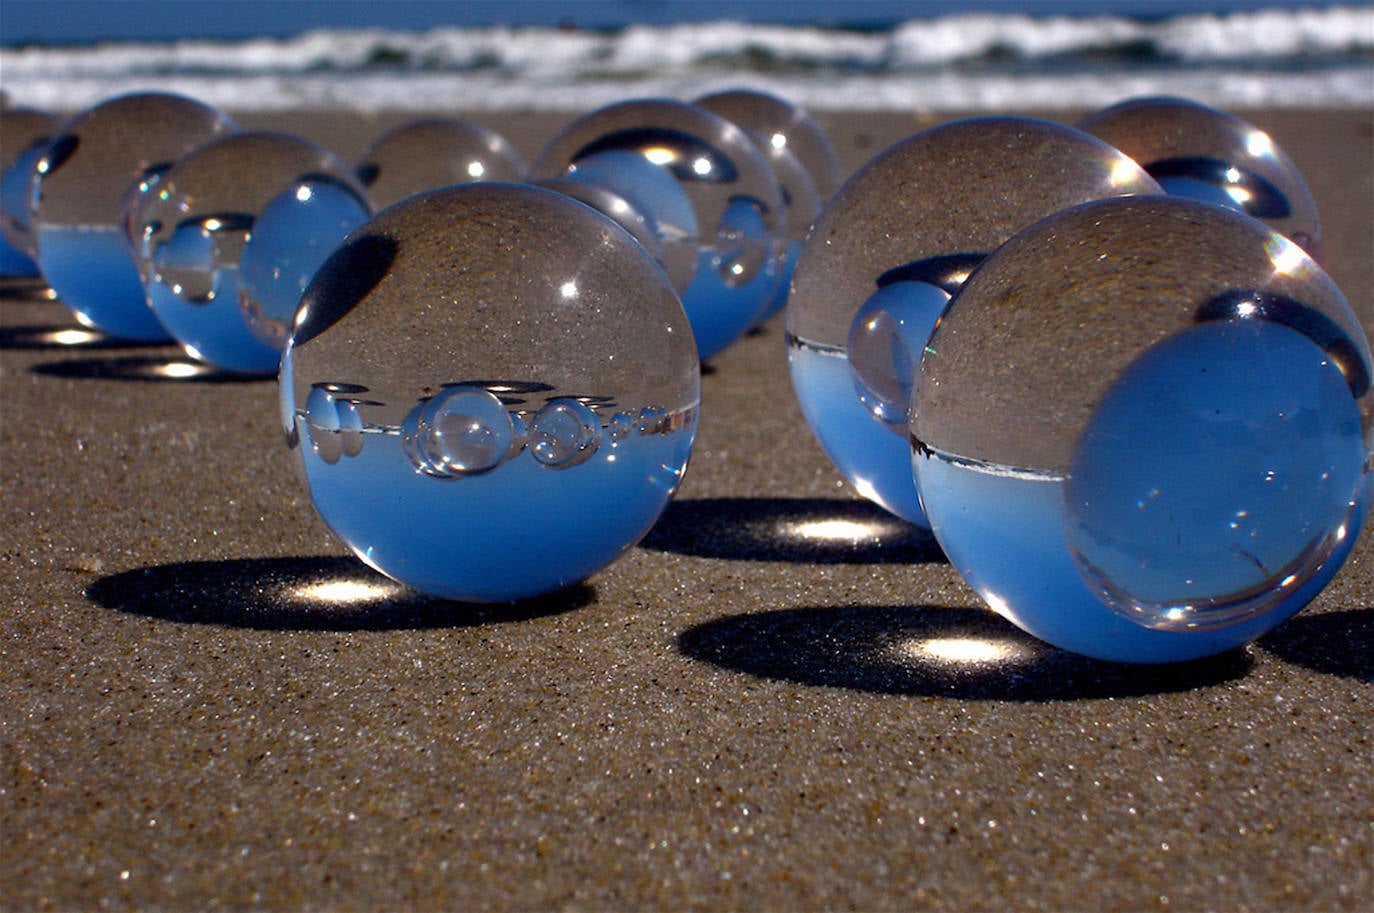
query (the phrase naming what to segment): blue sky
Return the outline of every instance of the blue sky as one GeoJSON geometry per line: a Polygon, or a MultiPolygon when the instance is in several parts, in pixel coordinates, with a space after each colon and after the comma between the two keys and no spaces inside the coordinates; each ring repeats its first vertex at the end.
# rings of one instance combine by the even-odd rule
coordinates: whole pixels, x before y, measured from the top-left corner
{"type": "Polygon", "coordinates": [[[385,27],[415,31],[445,25],[570,23],[585,27],[607,27],[631,22],[662,23],[687,20],[738,19],[760,22],[810,22],[820,24],[878,24],[912,17],[973,10],[1160,15],[1185,11],[1331,5],[1329,0],[0,0],[0,44],[53,43],[87,43],[105,40],[163,40],[194,37],[233,38],[260,36],[281,37],[320,27],[385,27]]]}

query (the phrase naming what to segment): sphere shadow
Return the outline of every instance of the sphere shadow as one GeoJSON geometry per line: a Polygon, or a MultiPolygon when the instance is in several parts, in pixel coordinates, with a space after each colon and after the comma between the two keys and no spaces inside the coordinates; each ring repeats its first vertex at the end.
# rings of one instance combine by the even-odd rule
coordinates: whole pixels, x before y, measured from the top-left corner
{"type": "Polygon", "coordinates": [[[54,350],[75,351],[142,348],[146,348],[149,344],[116,338],[73,324],[43,324],[39,325],[13,326],[0,328],[0,350],[54,350]]]}
{"type": "Polygon", "coordinates": [[[987,609],[930,606],[860,606],[843,608],[806,607],[726,617],[692,627],[679,635],[677,648],[688,657],[723,668],[804,685],[835,687],[881,694],[1031,702],[1146,696],[1215,686],[1247,674],[1254,661],[1244,648],[1201,660],[1165,665],[1132,665],[1095,660],[1060,650],[1030,637],[987,609]]]}
{"type": "Polygon", "coordinates": [[[818,564],[906,564],[945,561],[932,533],[905,522],[868,501],[790,498],[705,498],[672,501],[661,518],[639,545],[654,550],[709,558],[818,564]]]}
{"type": "Polygon", "coordinates": [[[1265,651],[1287,662],[1318,672],[1354,679],[1368,683],[1374,682],[1374,607],[1295,616],[1256,642],[1265,651]]]}
{"type": "Polygon", "coordinates": [[[0,302],[9,302],[21,304],[50,304],[57,300],[55,293],[42,278],[34,276],[0,276],[0,302]]]}
{"type": "Polygon", "coordinates": [[[270,630],[370,631],[464,627],[526,620],[571,611],[592,603],[595,593],[588,583],[552,595],[510,604],[463,603],[422,594],[382,576],[353,557],[315,556],[172,563],[131,570],[97,579],[86,588],[85,595],[100,606],[123,612],[179,622],[270,630]]]}
{"type": "Polygon", "coordinates": [[[275,375],[244,374],[224,371],[186,357],[129,356],[114,358],[69,359],[36,365],[29,369],[34,373],[67,379],[124,380],[144,382],[225,384],[230,383],[257,383],[268,380],[275,380],[275,375]]]}

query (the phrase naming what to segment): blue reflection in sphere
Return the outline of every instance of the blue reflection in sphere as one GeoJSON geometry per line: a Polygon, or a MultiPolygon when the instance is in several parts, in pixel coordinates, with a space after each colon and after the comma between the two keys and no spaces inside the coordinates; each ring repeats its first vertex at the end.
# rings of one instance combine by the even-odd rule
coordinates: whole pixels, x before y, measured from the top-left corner
{"type": "Polygon", "coordinates": [[[442,188],[397,202],[358,229],[329,257],[307,289],[280,373],[282,418],[293,461],[321,518],[361,559],[388,576],[427,593],[464,601],[514,601],[537,596],[583,581],[636,543],[659,517],[683,476],[695,432],[699,399],[699,364],[689,322],[667,277],[651,256],[613,221],[562,194],[527,185],[487,182],[442,188]]]}
{"type": "Polygon", "coordinates": [[[0,108],[0,275],[32,277],[40,274],[35,260],[36,246],[31,225],[32,187],[36,168],[61,123],[57,116],[46,112],[22,108],[0,108]]]}
{"type": "Polygon", "coordinates": [[[1080,123],[1080,128],[1106,141],[1140,163],[1168,193],[1240,211],[1261,220],[1320,260],[1323,246],[1322,230],[1316,204],[1295,164],[1266,132],[1234,115],[1187,99],[1164,96],[1132,98],[1091,114],[1080,123]]]}
{"type": "Polygon", "coordinates": [[[131,222],[148,302],[160,321],[193,356],[225,370],[250,374],[274,374],[303,289],[319,266],[348,233],[368,219],[369,209],[349,167],[325,150],[303,139],[279,133],[242,132],[202,145],[170,168],[145,192],[131,222]]]}
{"type": "Polygon", "coordinates": [[[858,398],[879,421],[905,437],[908,429],[908,413],[914,392],[916,367],[931,333],[950,298],[950,293],[938,285],[926,281],[898,280],[880,286],[858,311],[851,327],[847,346],[849,366],[858,398]]]}
{"type": "Polygon", "coordinates": [[[485,472],[496,467],[510,455],[517,441],[514,418],[497,395],[477,385],[457,384],[413,408],[401,425],[402,442],[416,469],[431,476],[453,478],[485,472]]]}
{"type": "Polygon", "coordinates": [[[0,276],[25,277],[36,277],[39,273],[36,263],[26,254],[0,237],[0,276]]]}
{"type": "MultiPolygon", "coordinates": [[[[43,148],[37,147],[19,155],[0,175],[0,208],[4,214],[3,219],[5,224],[15,223],[27,228],[27,193],[34,166],[43,155],[43,148]]],[[[33,251],[8,231],[0,232],[0,276],[38,276],[38,265],[33,258],[33,251]]]]}
{"type": "Polygon", "coordinates": [[[722,350],[763,316],[780,280],[781,261],[758,200],[739,197],[728,204],[715,230],[716,243],[700,252],[697,271],[682,295],[685,308],[690,301],[693,307],[689,313],[703,358],[722,350]],[[753,315],[741,327],[741,315],[753,315]]]}
{"type": "Polygon", "coordinates": [[[258,217],[239,262],[239,302],[248,328],[270,354],[270,371],[275,372],[281,349],[285,345],[302,293],[318,268],[347,234],[365,222],[371,212],[354,188],[325,175],[315,175],[303,178],[268,202],[258,217]]]}
{"type": "Polygon", "coordinates": [[[643,221],[650,235],[661,245],[672,246],[677,240],[696,237],[699,232],[695,209],[683,186],[668,169],[635,151],[613,149],[584,156],[568,167],[559,178],[560,182],[601,189],[612,195],[614,209],[606,214],[623,225],[628,221],[643,221]]]}
{"type": "Polygon", "coordinates": [[[932,529],[951,561],[992,608],[1030,633],[1065,649],[1108,660],[1143,662],[1185,661],[1231,649],[1259,637],[1300,610],[1330,581],[1350,553],[1374,499],[1374,396],[1370,393],[1371,356],[1360,322],[1333,283],[1301,248],[1248,216],[1186,199],[1158,195],[1090,203],[1050,217],[1017,235],[991,255],[951,301],[930,338],[918,370],[910,427],[915,477],[932,529]]]}
{"type": "Polygon", "coordinates": [[[809,228],[823,205],[839,186],[842,174],[836,151],[820,125],[802,108],[783,98],[753,89],[732,89],[701,96],[693,103],[725,118],[743,129],[763,154],[780,183],[787,212],[787,238],[779,269],[779,278],[762,316],[766,318],[782,309],[787,300],[792,272],[809,228]]]}
{"type": "Polygon", "coordinates": [[[356,403],[347,396],[360,391],[333,384],[318,384],[310,389],[301,418],[309,430],[309,438],[314,456],[327,464],[337,463],[343,456],[354,457],[362,451],[364,427],[356,403]]]}
{"type": "Polygon", "coordinates": [[[796,347],[789,352],[793,380],[803,414],[825,451],[847,474],[858,492],[910,521],[925,521],[911,473],[910,456],[906,447],[893,447],[893,441],[905,441],[915,368],[929,334],[949,298],[949,293],[937,285],[920,281],[898,281],[880,286],[860,308],[851,327],[846,350],[824,349],[816,346],[796,347]]]}
{"type": "Polygon", "coordinates": [[[1026,117],[979,117],[926,128],[889,148],[853,175],[820,212],[797,262],[787,312],[789,368],[803,415],[829,458],[860,494],[910,522],[925,526],[926,520],[911,474],[906,422],[901,416],[903,389],[943,303],[990,252],[1022,228],[1061,209],[1100,197],[1159,192],[1158,184],[1124,154],[1079,130],[1026,117]],[[849,346],[864,346],[857,363],[849,346]]]}
{"type": "Polygon", "coordinates": [[[601,422],[592,410],[578,400],[570,398],[560,398],[549,401],[531,418],[527,426],[528,446],[535,460],[548,467],[565,468],[580,464],[591,458],[598,448],[602,431],[601,422]]]}
{"type": "Polygon", "coordinates": [[[1083,574],[1100,589],[1109,604],[1145,626],[1166,630],[1218,628],[1286,601],[1289,589],[1324,585],[1340,564],[1329,559],[1359,528],[1349,529],[1352,494],[1361,488],[1364,453],[1359,410],[1341,368],[1323,348],[1301,332],[1270,320],[1239,317],[1198,324],[1154,346],[1126,369],[1091,416],[1076,449],[1065,489],[1068,541],[1083,574]]]}
{"type": "Polygon", "coordinates": [[[147,303],[125,223],[125,210],[141,181],[163,169],[201,143],[236,129],[233,121],[209,106],[182,96],[160,93],[135,93],[104,101],[66,122],[36,165],[32,204],[32,223],[37,246],[37,261],[46,281],[83,324],[117,337],[144,342],[163,342],[172,338],[147,303]]]}
{"type": "Polygon", "coordinates": [[[787,215],[780,186],[766,159],[741,128],[701,107],[648,98],[607,106],[574,121],[545,147],[530,170],[531,179],[564,193],[566,183],[595,186],[609,195],[599,198],[584,192],[571,194],[620,223],[635,236],[648,232],[654,240],[647,248],[656,256],[680,293],[703,361],[720,352],[762,316],[779,282],[787,215]]]}

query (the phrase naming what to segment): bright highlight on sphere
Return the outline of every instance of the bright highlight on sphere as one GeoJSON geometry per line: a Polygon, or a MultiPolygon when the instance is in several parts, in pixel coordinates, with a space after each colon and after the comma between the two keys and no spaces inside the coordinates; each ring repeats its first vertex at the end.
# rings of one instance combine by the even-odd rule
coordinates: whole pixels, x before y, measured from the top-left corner
{"type": "Polygon", "coordinates": [[[363,223],[370,213],[362,192],[345,163],[318,145],[286,133],[238,132],[199,146],[161,174],[155,188],[142,194],[130,218],[136,262],[150,308],[173,337],[197,358],[225,370],[249,374],[275,374],[302,292],[319,265],[349,232],[363,223]]]}
{"type": "Polygon", "coordinates": [[[130,247],[125,217],[136,196],[154,183],[160,174],[198,144],[238,129],[227,116],[193,99],[165,93],[139,93],[115,97],[88,109],[64,124],[36,166],[33,188],[32,226],[37,246],[37,261],[45,279],[82,324],[117,337],[146,342],[170,341],[171,336],[148,306],[130,247]]]}
{"type": "Polygon", "coordinates": [[[32,185],[37,165],[61,125],[61,119],[57,115],[33,109],[0,107],[0,276],[37,276],[38,268],[33,259],[36,253],[36,241],[32,228],[32,185]]]}
{"type": "Polygon", "coordinates": [[[700,388],[695,345],[679,300],[659,266],[619,225],[562,195],[526,185],[486,183],[450,187],[412,197],[382,212],[352,234],[325,263],[307,290],[281,365],[280,387],[283,421],[292,458],[321,517],[365,562],[402,583],[434,595],[465,601],[516,601],[582,582],[640,539],[659,516],[682,478],[695,432],[700,388]]]}
{"type": "Polygon", "coordinates": [[[1311,259],[1279,269],[1272,253],[1294,247],[1258,221],[1219,207],[1170,196],[1142,196],[1083,204],[1048,218],[1015,236],[986,260],[949,304],[918,365],[911,429],[915,478],[937,540],[958,570],[1000,614],[1037,637],[1074,652],[1109,660],[1164,663],[1212,655],[1255,639],[1296,613],[1332,579],[1349,553],[1374,499],[1374,402],[1371,357],[1361,324],[1334,284],[1311,259]]]}
{"type": "Polygon", "coordinates": [[[523,158],[505,138],[478,123],[456,118],[427,118],[403,124],[377,138],[359,159],[356,172],[374,209],[378,211],[415,194],[451,185],[476,181],[517,181],[523,178],[526,167],[523,158]]]}
{"type": "Polygon", "coordinates": [[[1161,192],[1157,183],[1123,153],[1078,130],[1024,117],[982,117],[952,122],[923,130],[883,152],[852,176],[821,212],[796,264],[787,311],[788,350],[792,381],[807,422],[828,456],[857,490],[900,517],[924,527],[926,519],[911,478],[904,417],[914,367],[944,303],[980,261],[1019,230],[1065,207],[1104,197],[1161,192]],[[850,346],[860,342],[857,361],[850,346]]]}
{"type": "Polygon", "coordinates": [[[1317,207],[1298,168],[1267,134],[1237,116],[1184,98],[1146,97],[1124,101],[1087,116],[1079,127],[1106,141],[1138,162],[1171,194],[1224,206],[1259,219],[1319,260],[1322,256],[1322,232],[1317,207]]]}
{"type": "Polygon", "coordinates": [[[575,120],[547,144],[530,168],[530,179],[587,203],[623,225],[659,260],[679,293],[695,335],[701,359],[710,359],[746,331],[761,314],[778,288],[787,215],[779,182],[765,157],[741,128],[701,107],[652,98],[609,105],[575,120]]]}

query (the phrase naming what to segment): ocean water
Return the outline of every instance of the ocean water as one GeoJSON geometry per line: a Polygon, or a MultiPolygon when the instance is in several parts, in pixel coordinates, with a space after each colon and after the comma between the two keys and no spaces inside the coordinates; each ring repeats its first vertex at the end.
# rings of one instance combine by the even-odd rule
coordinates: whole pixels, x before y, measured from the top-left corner
{"type": "MultiPolygon", "coordinates": [[[[333,20],[300,21],[305,30],[287,34],[281,21],[252,38],[244,21],[204,28],[206,37],[137,37],[171,31],[152,28],[112,41],[34,43],[39,27],[21,28],[37,4],[15,1],[6,10],[10,22],[0,43],[0,77],[12,103],[63,111],[77,110],[119,92],[154,89],[180,92],[230,110],[343,109],[581,110],[631,97],[658,96],[686,99],[723,88],[748,87],[773,92],[814,110],[1003,110],[1101,106],[1140,94],[1177,94],[1225,108],[1330,106],[1365,107],[1374,104],[1374,5],[1188,3],[1102,2],[781,4],[764,2],[509,4],[506,24],[495,24],[498,4],[299,4],[300,8],[341,10],[333,20]],[[468,11],[455,24],[387,16],[386,7],[468,11]],[[379,10],[368,20],[359,7],[379,10]]],[[[257,8],[251,2],[207,6],[257,8]]]]}

